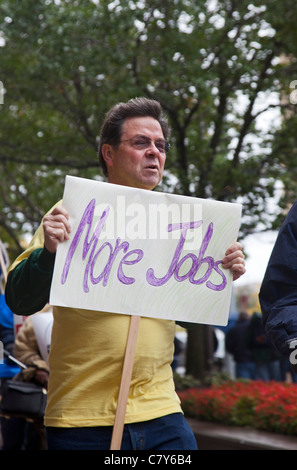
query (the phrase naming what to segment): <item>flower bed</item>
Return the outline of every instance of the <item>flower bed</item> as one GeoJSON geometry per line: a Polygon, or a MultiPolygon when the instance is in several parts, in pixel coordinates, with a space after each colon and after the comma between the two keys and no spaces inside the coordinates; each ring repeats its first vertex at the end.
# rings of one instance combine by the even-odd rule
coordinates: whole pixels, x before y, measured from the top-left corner
{"type": "Polygon", "coordinates": [[[185,415],[190,417],[194,417],[200,420],[221,423],[228,425],[247,426],[257,429],[289,435],[297,435],[297,385],[288,383],[253,381],[230,381],[221,385],[213,386],[206,389],[193,388],[179,392],[179,394],[185,415]]]}

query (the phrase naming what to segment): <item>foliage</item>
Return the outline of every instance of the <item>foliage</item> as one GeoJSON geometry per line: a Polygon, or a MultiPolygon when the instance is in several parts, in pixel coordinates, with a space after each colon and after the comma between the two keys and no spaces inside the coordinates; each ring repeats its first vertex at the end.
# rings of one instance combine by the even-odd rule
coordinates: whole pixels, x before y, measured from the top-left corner
{"type": "Polygon", "coordinates": [[[204,380],[199,380],[192,375],[181,375],[176,372],[174,372],[173,376],[176,390],[180,391],[199,387],[207,386],[224,384],[230,380],[230,375],[226,373],[219,373],[215,372],[207,375],[202,379],[204,380]]]}
{"type": "Polygon", "coordinates": [[[290,83],[296,72],[296,30],[294,22],[297,6],[293,1],[262,0],[234,2],[230,0],[164,1],[146,0],[139,2],[128,0],[86,0],[71,2],[64,0],[2,0],[0,7],[0,28],[1,52],[0,79],[5,87],[4,104],[0,106],[0,167],[1,177],[0,200],[0,238],[9,242],[11,250],[20,251],[19,239],[22,234],[34,231],[43,213],[62,196],[64,179],[66,173],[89,178],[102,178],[96,157],[99,131],[105,111],[115,102],[142,95],[158,99],[165,109],[171,124],[173,151],[168,155],[167,170],[161,189],[192,196],[242,202],[244,219],[242,234],[250,233],[260,221],[264,227],[270,227],[278,214],[269,210],[269,198],[274,195],[275,181],[280,180],[284,183],[283,206],[291,201],[296,188],[293,179],[296,165],[292,161],[296,145],[296,133],[292,131],[296,117],[296,108],[290,103],[281,101],[281,97],[290,94],[290,83]],[[262,127],[267,111],[282,111],[287,118],[281,127],[279,119],[267,128],[262,127]]]}
{"type": "Polygon", "coordinates": [[[214,385],[217,386],[225,383],[229,381],[230,381],[230,375],[226,372],[219,372],[221,373],[216,372],[212,372],[206,376],[203,382],[205,385],[206,386],[210,386],[214,385]]]}
{"type": "Polygon", "coordinates": [[[207,421],[219,422],[228,425],[247,426],[262,430],[291,435],[297,435],[297,408],[296,397],[297,389],[295,384],[282,383],[276,382],[248,381],[229,381],[223,384],[204,389],[193,388],[179,392],[180,397],[183,409],[186,415],[207,421]]]}
{"type": "Polygon", "coordinates": [[[200,384],[200,382],[192,376],[190,375],[181,375],[175,372],[174,371],[173,378],[174,376],[175,389],[179,391],[185,390],[194,387],[198,387],[200,384]]]}

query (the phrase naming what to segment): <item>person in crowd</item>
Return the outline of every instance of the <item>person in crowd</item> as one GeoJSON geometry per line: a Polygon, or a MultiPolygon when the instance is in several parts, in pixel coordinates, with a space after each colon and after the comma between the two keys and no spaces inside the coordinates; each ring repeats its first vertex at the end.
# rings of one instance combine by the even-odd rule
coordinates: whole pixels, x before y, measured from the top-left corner
{"type": "Polygon", "coordinates": [[[247,330],[247,345],[251,352],[252,358],[255,363],[256,371],[256,379],[266,381],[274,380],[279,381],[281,380],[280,361],[280,355],[274,347],[266,334],[262,321],[262,315],[258,312],[254,312],[247,330]]]}
{"type": "MultiPolygon", "coordinates": [[[[14,318],[13,313],[9,308],[6,303],[4,294],[0,294],[0,340],[3,346],[3,358],[1,358],[0,365],[0,378],[1,382],[0,395],[2,394],[6,381],[11,379],[20,372],[20,368],[10,359],[4,355],[5,350],[10,357],[13,355],[15,336],[14,329],[14,318]]],[[[0,416],[2,444],[1,450],[25,450],[30,444],[28,441],[28,424],[24,418],[17,417],[0,416]]]]}
{"type": "Polygon", "coordinates": [[[297,383],[297,374],[291,367],[290,360],[287,356],[283,355],[281,355],[280,362],[280,369],[281,381],[288,382],[297,383]]]}
{"type": "Polygon", "coordinates": [[[27,318],[19,330],[16,336],[14,346],[14,357],[25,365],[27,368],[21,371],[21,377],[23,381],[37,383],[47,389],[49,376],[48,355],[43,353],[43,348],[46,352],[51,344],[45,346],[45,348],[40,347],[40,340],[38,336],[39,329],[35,326],[36,321],[40,321],[44,320],[44,329],[52,326],[52,314],[48,310],[49,306],[47,305],[44,310],[33,315],[27,318]]]}
{"type": "Polygon", "coordinates": [[[256,379],[256,374],[255,363],[252,359],[251,351],[247,348],[246,337],[247,329],[250,323],[250,317],[248,313],[244,312],[240,312],[237,320],[236,324],[227,331],[226,338],[226,349],[229,353],[233,355],[235,363],[235,377],[237,378],[256,379]]]}
{"type": "MultiPolygon", "coordinates": [[[[19,329],[15,338],[14,349],[14,357],[26,366],[14,379],[26,382],[31,382],[42,386],[43,388],[47,389],[49,375],[48,354],[50,347],[50,343],[52,324],[53,320],[52,316],[51,307],[47,304],[43,310],[31,316],[27,317],[23,324],[19,329]]],[[[42,419],[35,419],[28,429],[28,435],[30,438],[30,449],[41,450],[47,449],[46,436],[45,430],[42,419]]]]}
{"type": "MultiPolygon", "coordinates": [[[[50,370],[47,407],[45,417],[49,449],[81,450],[109,449],[115,417],[124,354],[131,317],[126,315],[55,306],[53,310],[54,318],[50,356],[50,370]]],[[[178,397],[174,389],[172,364],[174,348],[175,322],[166,320],[142,317],[141,319],[125,418],[121,449],[190,450],[198,448],[194,436],[182,413],[178,397]]],[[[111,108],[107,114],[101,130],[99,149],[99,159],[105,175],[110,183],[148,190],[153,190],[161,181],[168,148],[169,127],[159,102],[144,98],[136,98],[124,103],[120,103],[111,108]]],[[[18,314],[28,315],[42,308],[48,300],[57,245],[68,239],[71,230],[68,213],[59,202],[44,218],[29,247],[13,264],[9,271],[6,289],[7,304],[18,314]]],[[[223,261],[223,268],[232,270],[234,281],[245,272],[244,256],[240,244],[235,242],[227,251],[223,261]]]]}
{"type": "Polygon", "coordinates": [[[183,349],[183,345],[180,339],[179,340],[177,336],[175,336],[174,341],[174,352],[173,361],[171,365],[174,372],[176,372],[177,369],[179,365],[179,355],[182,353],[183,349]]]}

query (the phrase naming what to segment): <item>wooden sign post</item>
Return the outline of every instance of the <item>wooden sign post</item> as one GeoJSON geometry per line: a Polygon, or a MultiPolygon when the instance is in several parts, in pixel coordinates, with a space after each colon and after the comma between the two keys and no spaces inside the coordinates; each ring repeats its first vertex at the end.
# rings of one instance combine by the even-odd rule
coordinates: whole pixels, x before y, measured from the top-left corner
{"type": "Polygon", "coordinates": [[[140,321],[142,317],[136,316],[131,316],[130,325],[124,361],[121,380],[116,414],[112,437],[110,450],[120,450],[122,439],[124,424],[127,403],[132,373],[137,340],[140,321]]]}

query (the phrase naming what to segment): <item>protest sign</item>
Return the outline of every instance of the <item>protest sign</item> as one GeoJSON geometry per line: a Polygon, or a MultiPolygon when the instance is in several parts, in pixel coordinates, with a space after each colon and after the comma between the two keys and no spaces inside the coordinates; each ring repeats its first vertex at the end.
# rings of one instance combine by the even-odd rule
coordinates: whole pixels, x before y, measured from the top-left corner
{"type": "Polygon", "coordinates": [[[232,285],[232,277],[230,271],[222,269],[221,262],[227,248],[237,239],[241,213],[241,205],[144,190],[81,178],[66,176],[63,204],[69,213],[71,228],[70,239],[58,246],[50,297],[50,304],[84,309],[191,322],[219,325],[227,325],[232,285]]]}

